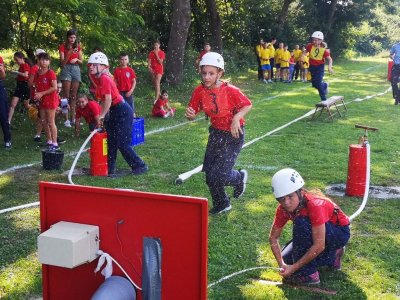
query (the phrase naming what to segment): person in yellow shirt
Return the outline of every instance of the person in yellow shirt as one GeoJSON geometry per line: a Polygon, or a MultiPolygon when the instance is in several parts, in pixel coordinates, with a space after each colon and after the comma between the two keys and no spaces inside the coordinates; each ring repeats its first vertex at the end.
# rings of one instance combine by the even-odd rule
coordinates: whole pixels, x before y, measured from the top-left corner
{"type": "Polygon", "coordinates": [[[264,79],[262,70],[261,68],[260,53],[263,48],[263,46],[265,43],[263,39],[260,39],[259,43],[255,46],[255,52],[257,60],[258,68],[258,80],[262,80],[264,79]]]}
{"type": "Polygon", "coordinates": [[[260,51],[260,58],[261,66],[263,77],[263,82],[265,83],[272,82],[271,77],[270,55],[270,50],[268,46],[271,44],[265,42],[261,50],[260,51]]]}
{"type": "Polygon", "coordinates": [[[285,45],[282,52],[281,51],[280,60],[281,77],[283,81],[283,82],[288,83],[289,81],[289,63],[291,55],[288,49],[288,45],[285,45]]]}
{"type": "Polygon", "coordinates": [[[270,79],[272,80],[274,79],[274,75],[275,59],[275,46],[274,46],[276,42],[276,38],[274,37],[272,37],[269,42],[270,46],[268,47],[270,51],[270,58],[271,74],[270,79]]]}
{"type": "Polygon", "coordinates": [[[297,80],[301,69],[301,64],[300,59],[303,53],[302,49],[301,51],[299,44],[295,45],[295,49],[293,50],[294,54],[294,59],[296,64],[295,65],[295,70],[294,79],[297,80]]]}
{"type": "Polygon", "coordinates": [[[283,46],[285,45],[283,43],[279,43],[279,47],[278,48],[275,52],[275,59],[276,75],[275,77],[276,81],[281,81],[282,77],[281,70],[281,56],[284,50],[283,46]]]}
{"type": "Polygon", "coordinates": [[[305,48],[304,46],[303,48],[303,52],[301,58],[300,56],[301,70],[301,81],[303,82],[307,82],[308,80],[309,58],[309,54],[305,48]]]}

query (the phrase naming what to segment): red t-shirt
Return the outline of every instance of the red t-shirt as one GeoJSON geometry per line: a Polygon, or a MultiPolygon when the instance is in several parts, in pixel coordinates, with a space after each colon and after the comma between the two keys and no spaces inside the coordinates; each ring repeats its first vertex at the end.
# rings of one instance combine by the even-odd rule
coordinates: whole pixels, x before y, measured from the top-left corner
{"type": "Polygon", "coordinates": [[[77,107],[76,112],[76,119],[83,117],[88,124],[89,124],[95,121],[95,117],[100,115],[101,111],[101,107],[96,101],[90,100],[87,104],[85,108],[77,107]]]}
{"type": "MultiPolygon", "coordinates": [[[[37,73],[34,78],[34,82],[36,89],[37,92],[42,92],[47,90],[51,88],[52,86],[52,81],[57,79],[55,72],[53,70],[49,69],[46,73],[42,74],[37,73]]],[[[55,91],[42,97],[41,101],[40,102],[40,108],[49,109],[54,109],[58,107],[59,103],[59,98],[57,93],[57,89],[55,91]]]]}
{"type": "Polygon", "coordinates": [[[304,197],[306,204],[306,206],[300,210],[300,212],[296,215],[289,213],[279,204],[276,210],[275,217],[273,225],[278,228],[282,228],[289,220],[294,220],[298,216],[304,216],[309,217],[312,227],[324,224],[329,221],[333,223],[341,226],[345,226],[350,224],[350,220],[339,207],[333,201],[328,198],[317,196],[309,193],[305,193],[304,197]]]}
{"type": "MultiPolygon", "coordinates": [[[[69,55],[67,62],[67,64],[71,64],[71,60],[75,58],[79,58],[79,52],[83,50],[82,49],[79,43],[78,46],[76,48],[67,50],[65,47],[65,45],[64,43],[59,46],[59,51],[64,53],[64,57],[66,57],[69,55]]],[[[77,63],[78,62],[74,63],[77,64],[77,63]]]]}
{"type": "MultiPolygon", "coordinates": [[[[33,78],[34,78],[38,71],[39,70],[39,66],[36,64],[35,65],[31,67],[29,72],[29,76],[33,76],[33,78]]],[[[34,99],[35,89],[36,88],[32,87],[30,89],[30,95],[31,99],[34,99]]]]}
{"type": "Polygon", "coordinates": [[[306,46],[307,53],[308,51],[309,53],[309,64],[314,66],[323,65],[325,62],[325,58],[331,55],[328,49],[322,47],[316,48],[318,47],[314,47],[312,43],[311,43],[306,46]]]}
{"type": "MultiPolygon", "coordinates": [[[[159,63],[153,50],[149,52],[148,59],[149,61],[150,59],[150,66],[154,73],[163,74],[163,64],[161,64],[159,63]]],[[[164,60],[165,60],[165,52],[160,49],[158,52],[159,59],[164,60]]]]}
{"type": "Polygon", "coordinates": [[[115,106],[123,101],[123,97],[120,95],[115,83],[113,79],[110,74],[103,74],[98,78],[98,82],[96,90],[96,96],[98,100],[103,101],[105,100],[105,95],[110,94],[112,99],[112,101],[111,106],[115,106]]]}
{"type": "MultiPolygon", "coordinates": [[[[30,70],[30,65],[26,63],[24,63],[20,65],[19,66],[18,72],[19,72],[23,73],[28,72],[28,75],[30,70]]],[[[28,77],[24,77],[20,75],[19,74],[16,78],[17,81],[28,81],[28,77]]]]}
{"type": "Polygon", "coordinates": [[[201,60],[203,56],[207,53],[209,53],[207,51],[203,50],[199,53],[198,60],[201,60]]]}
{"type": "Polygon", "coordinates": [[[154,104],[152,110],[152,114],[153,116],[156,115],[162,110],[163,106],[164,106],[168,103],[168,99],[164,99],[160,97],[159,97],[155,103],[154,104]]]}
{"type": "Polygon", "coordinates": [[[3,58],[0,56],[0,64],[4,64],[3,58]]]}
{"type": "Polygon", "coordinates": [[[131,90],[133,84],[133,80],[136,79],[136,75],[134,70],[130,67],[117,67],[114,72],[114,79],[116,83],[117,87],[120,92],[126,92],[131,90]]]}
{"type": "MultiPolygon", "coordinates": [[[[189,105],[197,113],[202,109],[210,118],[211,122],[211,126],[219,130],[230,131],[230,129],[233,117],[236,113],[244,107],[252,104],[250,100],[238,88],[227,83],[223,82],[221,86],[210,89],[205,88],[203,85],[199,85],[193,92],[189,105]]],[[[243,118],[240,121],[240,125],[244,125],[245,122],[243,118]]]]}

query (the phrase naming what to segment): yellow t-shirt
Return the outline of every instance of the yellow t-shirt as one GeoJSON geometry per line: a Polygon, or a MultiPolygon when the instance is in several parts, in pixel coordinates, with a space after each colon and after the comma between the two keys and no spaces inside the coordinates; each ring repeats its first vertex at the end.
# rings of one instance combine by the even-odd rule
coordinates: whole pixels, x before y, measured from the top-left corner
{"type": "Polygon", "coordinates": [[[259,58],[260,56],[260,51],[263,47],[263,46],[259,44],[257,45],[256,46],[256,52],[258,56],[259,58]]]}
{"type": "Polygon", "coordinates": [[[268,43],[268,45],[267,49],[269,49],[270,53],[270,58],[274,58],[275,56],[275,50],[274,46],[270,43],[268,43]]]}
{"type": "Polygon", "coordinates": [[[261,65],[269,65],[270,63],[269,58],[270,60],[270,50],[267,48],[262,48],[260,51],[260,55],[259,55],[261,63],[261,65]]]}
{"type": "Polygon", "coordinates": [[[303,63],[302,65],[304,69],[308,69],[309,67],[309,58],[308,54],[306,55],[302,55],[301,59],[303,63]]]}
{"type": "Polygon", "coordinates": [[[281,62],[281,55],[284,50],[285,49],[282,49],[278,48],[277,50],[276,48],[275,55],[275,64],[280,64],[281,62]]]}
{"type": "Polygon", "coordinates": [[[291,55],[289,51],[287,49],[286,51],[284,50],[281,55],[281,60],[280,65],[281,63],[281,68],[289,67],[289,62],[291,55]]]}
{"type": "Polygon", "coordinates": [[[292,52],[294,52],[294,57],[296,63],[300,58],[302,55],[303,51],[300,49],[296,49],[292,52]]]}

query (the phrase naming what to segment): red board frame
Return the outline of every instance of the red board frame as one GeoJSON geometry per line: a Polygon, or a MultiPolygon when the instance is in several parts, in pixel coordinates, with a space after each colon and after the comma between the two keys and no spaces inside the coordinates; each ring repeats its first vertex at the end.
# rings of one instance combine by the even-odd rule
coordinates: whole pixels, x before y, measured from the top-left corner
{"type": "MultiPolygon", "coordinates": [[[[162,299],[207,299],[207,262],[208,240],[208,199],[202,198],[170,195],[114,189],[44,182],[40,182],[40,208],[41,232],[46,231],[52,225],[60,221],[64,221],[95,225],[100,226],[100,249],[108,253],[118,261],[137,284],[141,287],[143,237],[151,237],[160,238],[162,247],[162,299]],[[122,241],[122,251],[118,238],[122,241]],[[123,220],[122,224],[116,223],[123,220]]],[[[98,259],[90,263],[70,269],[46,265],[42,265],[43,285],[43,300],[62,300],[66,299],[83,300],[88,300],[104,280],[103,276],[94,272],[98,259]]],[[[124,275],[114,263],[114,275],[124,275]]],[[[143,299],[140,290],[137,299],[143,299]]]]}

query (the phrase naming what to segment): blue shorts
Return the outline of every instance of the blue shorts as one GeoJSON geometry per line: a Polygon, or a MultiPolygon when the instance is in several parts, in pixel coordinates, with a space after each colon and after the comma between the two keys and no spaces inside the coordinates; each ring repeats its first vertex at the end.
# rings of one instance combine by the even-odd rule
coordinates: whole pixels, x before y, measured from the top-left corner
{"type": "Polygon", "coordinates": [[[264,65],[261,65],[261,69],[264,70],[271,70],[271,66],[268,64],[264,65]]]}
{"type": "Polygon", "coordinates": [[[276,63],[275,65],[276,69],[279,69],[280,67],[280,63],[276,63]]]}

